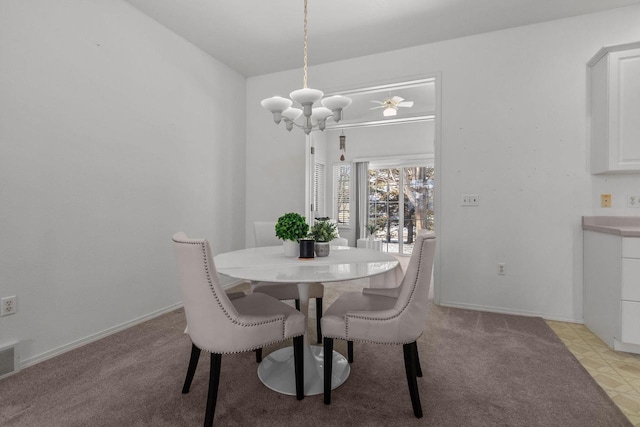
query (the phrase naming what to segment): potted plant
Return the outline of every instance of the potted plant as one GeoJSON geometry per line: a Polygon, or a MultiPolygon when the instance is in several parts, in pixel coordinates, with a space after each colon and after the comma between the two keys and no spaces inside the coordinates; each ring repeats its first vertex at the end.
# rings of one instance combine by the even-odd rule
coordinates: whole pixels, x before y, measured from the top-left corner
{"type": "Polygon", "coordinates": [[[375,236],[375,232],[379,229],[374,221],[370,221],[368,224],[367,229],[369,233],[369,240],[374,240],[375,236]]]}
{"type": "Polygon", "coordinates": [[[304,217],[297,213],[286,213],[279,218],[275,226],[276,236],[284,241],[283,243],[285,255],[291,257],[298,256],[299,252],[299,240],[307,236],[309,228],[304,217]]]}
{"type": "Polygon", "coordinates": [[[309,234],[315,239],[315,253],[317,257],[329,256],[330,248],[329,242],[337,237],[336,228],[336,224],[330,222],[329,218],[317,218],[312,226],[309,234]]]}

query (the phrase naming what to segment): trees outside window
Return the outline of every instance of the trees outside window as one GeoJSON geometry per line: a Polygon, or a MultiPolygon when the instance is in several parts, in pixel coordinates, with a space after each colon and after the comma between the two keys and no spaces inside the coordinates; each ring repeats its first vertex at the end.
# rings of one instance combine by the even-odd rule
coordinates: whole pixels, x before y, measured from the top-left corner
{"type": "Polygon", "coordinates": [[[408,167],[369,169],[369,224],[376,225],[375,237],[383,240],[383,248],[388,252],[410,254],[418,231],[423,230],[433,230],[434,224],[434,207],[433,202],[435,182],[434,168],[430,166],[412,166],[408,167]]]}

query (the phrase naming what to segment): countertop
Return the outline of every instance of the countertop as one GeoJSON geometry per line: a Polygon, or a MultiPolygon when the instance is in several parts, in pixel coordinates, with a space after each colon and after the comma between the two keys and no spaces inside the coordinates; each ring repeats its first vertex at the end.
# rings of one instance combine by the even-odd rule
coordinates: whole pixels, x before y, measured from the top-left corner
{"type": "Polygon", "coordinates": [[[640,237],[640,216],[582,216],[582,226],[583,230],[587,230],[599,232],[616,235],[624,237],[640,237]]]}

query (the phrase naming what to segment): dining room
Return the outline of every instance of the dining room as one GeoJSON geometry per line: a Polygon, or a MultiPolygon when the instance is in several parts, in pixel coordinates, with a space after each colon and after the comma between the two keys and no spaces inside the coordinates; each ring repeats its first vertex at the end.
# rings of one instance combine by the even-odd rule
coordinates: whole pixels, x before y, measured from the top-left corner
{"type": "MultiPolygon", "coordinates": [[[[303,425],[309,412],[317,424],[388,425],[389,416],[400,425],[454,425],[467,424],[544,425],[554,418],[577,423],[601,409],[620,424],[640,425],[640,389],[636,370],[624,385],[598,386],[592,376],[618,381],[617,372],[583,368],[561,337],[581,337],[584,325],[582,215],[638,215],[625,199],[638,191],[637,174],[590,174],[588,61],[603,47],[640,41],[640,3],[632,0],[532,2],[489,1],[491,7],[463,2],[338,2],[308,0],[308,50],[303,50],[303,2],[192,2],[132,0],[1,0],[0,5],[0,227],[0,299],[11,302],[0,319],[0,425],[201,425],[207,393],[207,362],[202,358],[189,394],[180,394],[191,351],[171,236],[180,231],[210,241],[212,257],[255,247],[253,228],[255,221],[275,221],[286,212],[298,212],[312,221],[309,151],[312,140],[327,145],[327,165],[379,159],[364,153],[377,132],[388,140],[412,134],[393,125],[359,130],[328,126],[324,131],[277,125],[260,101],[300,89],[303,83],[332,95],[435,78],[435,116],[426,127],[434,164],[433,227],[436,237],[430,314],[417,344],[424,376],[417,381],[425,417],[414,418],[401,351],[356,343],[350,378],[333,391],[331,406],[316,395],[297,401],[263,386],[253,354],[223,361],[216,421],[223,425],[303,425]],[[565,367],[568,375],[553,379],[553,365],[565,367]],[[346,134],[345,161],[340,161],[340,136],[346,134]],[[477,195],[477,204],[462,204],[464,195],[477,195]],[[610,208],[600,204],[602,194],[613,196],[610,208]]],[[[326,285],[325,308],[347,291],[362,292],[368,281],[359,278],[326,285]]],[[[356,225],[355,221],[339,230],[355,251],[367,228],[356,225]]],[[[315,337],[317,309],[309,303],[307,333],[315,337]]],[[[327,192],[325,216],[336,217],[333,194],[327,192]]],[[[251,293],[250,284],[232,284],[225,290],[251,293]]],[[[348,343],[336,339],[334,350],[346,356],[348,343]]],[[[394,95],[387,90],[372,99],[384,103],[394,95]]],[[[382,114],[391,104],[370,112],[382,114]]],[[[397,108],[399,117],[412,108],[397,108]]],[[[393,227],[400,236],[408,227],[393,227]]]]}

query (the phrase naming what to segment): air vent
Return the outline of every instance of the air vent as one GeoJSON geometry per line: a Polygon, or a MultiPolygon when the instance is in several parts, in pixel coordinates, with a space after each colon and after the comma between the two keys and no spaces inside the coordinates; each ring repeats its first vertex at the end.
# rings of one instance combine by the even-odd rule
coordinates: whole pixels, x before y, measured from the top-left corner
{"type": "Polygon", "coordinates": [[[15,373],[19,370],[18,357],[18,352],[17,343],[11,343],[11,344],[0,346],[0,379],[15,373]]]}

